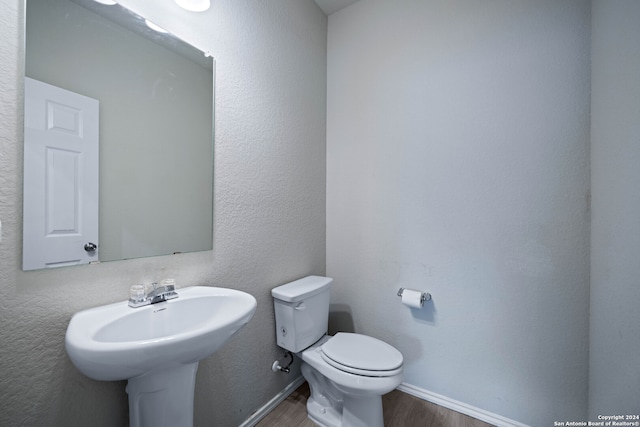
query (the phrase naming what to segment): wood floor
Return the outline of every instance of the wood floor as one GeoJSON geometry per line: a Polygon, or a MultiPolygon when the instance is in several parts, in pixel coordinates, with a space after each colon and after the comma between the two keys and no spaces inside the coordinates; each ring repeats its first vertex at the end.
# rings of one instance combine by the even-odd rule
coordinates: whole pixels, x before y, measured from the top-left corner
{"type": "MultiPolygon", "coordinates": [[[[468,416],[439,406],[399,391],[395,390],[383,396],[384,427],[492,427],[491,425],[468,416]]],[[[276,408],[258,423],[255,427],[316,427],[316,424],[307,418],[306,403],[309,393],[308,384],[305,382],[276,408]]]]}

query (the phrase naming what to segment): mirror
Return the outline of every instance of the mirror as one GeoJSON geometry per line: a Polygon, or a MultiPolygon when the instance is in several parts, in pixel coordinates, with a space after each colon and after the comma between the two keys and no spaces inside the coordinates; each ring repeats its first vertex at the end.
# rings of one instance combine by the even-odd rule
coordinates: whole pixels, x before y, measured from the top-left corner
{"type": "Polygon", "coordinates": [[[213,204],[213,97],[214,63],[211,57],[168,34],[152,30],[141,17],[119,5],[104,5],[91,0],[28,0],[26,6],[24,220],[23,266],[25,270],[207,250],[212,250],[213,204]]]}

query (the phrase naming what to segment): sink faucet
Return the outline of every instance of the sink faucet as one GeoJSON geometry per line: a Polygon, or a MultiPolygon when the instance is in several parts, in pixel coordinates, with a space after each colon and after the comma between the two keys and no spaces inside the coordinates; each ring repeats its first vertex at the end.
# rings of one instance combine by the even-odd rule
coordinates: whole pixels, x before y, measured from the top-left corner
{"type": "Polygon", "coordinates": [[[175,282],[172,280],[165,280],[159,287],[157,282],[151,283],[152,289],[147,292],[145,285],[135,285],[131,287],[130,293],[129,306],[135,308],[166,301],[170,299],[178,298],[178,294],[175,290],[175,282]]]}
{"type": "Polygon", "coordinates": [[[156,303],[165,301],[169,299],[177,298],[178,296],[177,292],[175,292],[175,284],[165,284],[160,286],[155,282],[152,283],[153,289],[147,294],[147,298],[151,300],[150,304],[154,304],[156,303]]]}

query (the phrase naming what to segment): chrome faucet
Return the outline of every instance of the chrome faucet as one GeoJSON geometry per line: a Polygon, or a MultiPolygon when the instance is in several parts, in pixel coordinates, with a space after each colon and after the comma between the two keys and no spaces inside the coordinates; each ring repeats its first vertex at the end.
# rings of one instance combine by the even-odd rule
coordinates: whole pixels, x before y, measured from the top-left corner
{"type": "Polygon", "coordinates": [[[157,282],[151,283],[152,289],[147,292],[145,285],[135,285],[131,287],[130,293],[129,306],[135,308],[166,301],[170,299],[176,298],[179,296],[175,289],[175,282],[171,279],[164,281],[159,287],[157,282]]]}
{"type": "Polygon", "coordinates": [[[153,304],[175,298],[179,297],[175,289],[175,284],[165,284],[160,286],[155,282],[152,283],[153,289],[148,293],[147,297],[151,300],[150,304],[153,304]]]}

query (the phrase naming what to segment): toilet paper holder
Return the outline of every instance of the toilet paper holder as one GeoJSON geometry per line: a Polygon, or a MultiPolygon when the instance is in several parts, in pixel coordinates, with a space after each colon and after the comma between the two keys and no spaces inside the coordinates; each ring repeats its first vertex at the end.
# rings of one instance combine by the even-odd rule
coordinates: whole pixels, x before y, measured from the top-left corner
{"type": "MultiPolygon", "coordinates": [[[[420,302],[423,303],[426,301],[432,300],[431,299],[431,295],[430,293],[422,292],[421,295],[420,302]]],[[[405,288],[402,287],[398,289],[397,296],[402,297],[403,292],[405,288]]]]}

